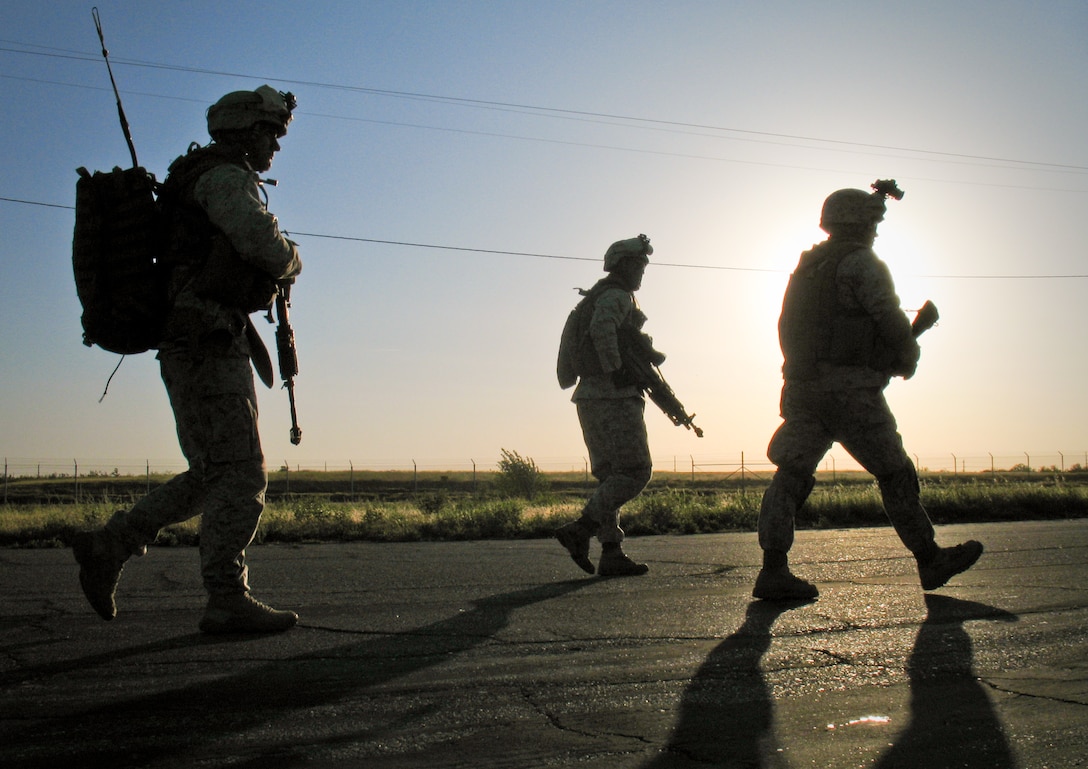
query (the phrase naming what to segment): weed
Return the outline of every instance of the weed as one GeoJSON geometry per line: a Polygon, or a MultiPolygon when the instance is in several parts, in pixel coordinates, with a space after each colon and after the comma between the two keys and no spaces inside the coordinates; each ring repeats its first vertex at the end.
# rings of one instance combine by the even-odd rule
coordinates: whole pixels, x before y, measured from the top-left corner
{"type": "Polygon", "coordinates": [[[520,497],[531,501],[548,488],[548,482],[544,473],[538,468],[533,459],[521,456],[518,452],[502,449],[498,468],[499,472],[495,482],[497,488],[502,496],[513,497],[520,497]]]}

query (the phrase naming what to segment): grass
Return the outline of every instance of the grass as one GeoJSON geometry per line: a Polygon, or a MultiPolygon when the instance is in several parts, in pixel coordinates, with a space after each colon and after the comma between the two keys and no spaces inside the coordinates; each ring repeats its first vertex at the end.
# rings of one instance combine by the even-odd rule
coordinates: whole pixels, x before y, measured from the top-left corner
{"type": "MultiPolygon", "coordinates": [[[[416,478],[409,489],[395,485],[384,492],[370,488],[352,496],[316,477],[294,486],[305,490],[270,498],[258,533],[257,542],[319,542],[511,539],[550,537],[555,527],[577,516],[592,484],[576,479],[549,478],[548,490],[529,499],[501,494],[489,481],[451,479],[444,475],[420,492],[416,478]]],[[[991,478],[961,476],[939,477],[922,482],[922,500],[935,524],[968,522],[1088,517],[1088,477],[1079,476],[1072,482],[1059,475],[996,482],[991,478]]],[[[686,534],[754,530],[766,480],[739,485],[724,479],[696,479],[665,474],[623,510],[622,525],[629,535],[686,534]]],[[[0,505],[0,547],[65,547],[75,531],[103,524],[116,509],[129,505],[143,493],[142,478],[134,489],[119,491],[115,478],[112,485],[88,486],[79,501],[57,501],[47,488],[37,502],[0,505]]],[[[887,524],[877,487],[871,479],[860,475],[841,482],[819,484],[797,516],[797,528],[844,528],[887,524]]],[[[163,546],[191,546],[199,540],[199,518],[162,530],[156,544],[163,546]]]]}

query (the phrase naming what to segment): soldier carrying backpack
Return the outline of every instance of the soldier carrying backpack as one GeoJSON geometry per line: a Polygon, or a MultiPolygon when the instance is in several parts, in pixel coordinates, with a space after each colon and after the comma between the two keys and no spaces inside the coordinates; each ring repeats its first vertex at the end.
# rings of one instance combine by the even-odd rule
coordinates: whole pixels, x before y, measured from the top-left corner
{"type": "MultiPolygon", "coordinates": [[[[296,244],[285,237],[263,200],[258,174],[268,170],[292,119],[295,97],[264,85],[253,91],[229,92],[206,111],[211,145],[194,148],[174,161],[159,193],[164,242],[162,251],[167,307],[155,347],[177,426],[180,445],[189,469],[141,499],[133,508],[116,512],[104,527],[76,535],[73,545],[83,591],[94,609],[107,621],[116,616],[115,593],[124,564],[131,555],[143,555],[161,528],[202,514],[200,533],[201,574],[210,599],[199,628],[205,633],[282,631],[298,621],[295,612],[274,610],[250,597],[245,551],[256,531],[263,510],[267,477],[257,424],[257,406],[250,357],[259,341],[250,324],[249,313],[271,307],[279,284],[292,282],[302,269],[296,244]]],[[[268,361],[262,345],[257,356],[268,361]]]]}

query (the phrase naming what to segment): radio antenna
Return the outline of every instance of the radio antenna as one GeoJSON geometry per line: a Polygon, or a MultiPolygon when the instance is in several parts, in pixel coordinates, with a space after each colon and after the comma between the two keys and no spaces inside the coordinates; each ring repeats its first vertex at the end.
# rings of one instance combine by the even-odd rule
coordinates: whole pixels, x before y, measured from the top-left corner
{"type": "Polygon", "coordinates": [[[102,54],[107,66],[110,79],[116,99],[118,113],[123,133],[129,149],[134,168],[139,166],[130,128],[122,104],[117,85],[115,81],[109,59],[109,54],[104,41],[104,36],[97,7],[92,7],[92,14],[98,36],[100,40],[102,54]]]}

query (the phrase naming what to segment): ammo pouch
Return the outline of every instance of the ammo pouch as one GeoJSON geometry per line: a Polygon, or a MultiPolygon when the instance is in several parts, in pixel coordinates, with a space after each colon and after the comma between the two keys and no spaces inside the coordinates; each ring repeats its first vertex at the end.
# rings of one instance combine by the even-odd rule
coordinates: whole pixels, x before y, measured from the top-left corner
{"type": "Polygon", "coordinates": [[[241,259],[223,234],[217,233],[212,238],[211,247],[208,257],[193,279],[192,288],[196,295],[250,313],[270,308],[275,299],[277,287],[272,277],[241,259]]]}

